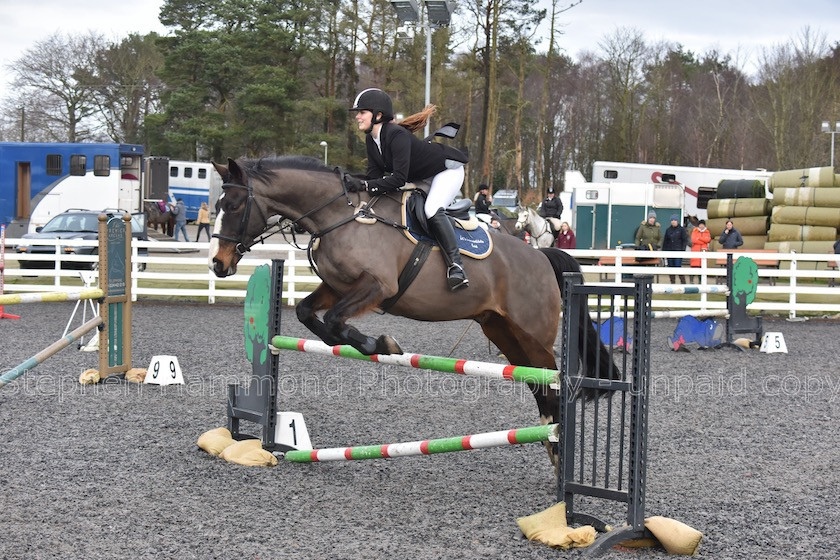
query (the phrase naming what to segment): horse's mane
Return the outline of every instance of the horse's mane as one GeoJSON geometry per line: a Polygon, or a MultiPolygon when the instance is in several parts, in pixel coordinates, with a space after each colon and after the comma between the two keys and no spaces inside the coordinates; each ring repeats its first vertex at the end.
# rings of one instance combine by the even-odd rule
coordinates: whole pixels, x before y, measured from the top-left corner
{"type": "Polygon", "coordinates": [[[260,179],[264,180],[268,178],[270,172],[285,169],[333,173],[334,169],[323,164],[320,159],[307,156],[273,156],[256,159],[245,159],[238,162],[249,177],[260,179]]]}

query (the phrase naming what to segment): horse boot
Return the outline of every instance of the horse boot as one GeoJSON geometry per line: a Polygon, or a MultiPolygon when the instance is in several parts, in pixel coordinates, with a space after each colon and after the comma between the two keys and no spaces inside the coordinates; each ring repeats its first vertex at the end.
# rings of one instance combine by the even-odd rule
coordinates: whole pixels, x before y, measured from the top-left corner
{"type": "Polygon", "coordinates": [[[465,274],[455,236],[454,226],[442,207],[431,217],[427,219],[430,231],[439,245],[444,261],[447,266],[447,280],[449,288],[452,291],[467,287],[469,282],[465,274]]]}

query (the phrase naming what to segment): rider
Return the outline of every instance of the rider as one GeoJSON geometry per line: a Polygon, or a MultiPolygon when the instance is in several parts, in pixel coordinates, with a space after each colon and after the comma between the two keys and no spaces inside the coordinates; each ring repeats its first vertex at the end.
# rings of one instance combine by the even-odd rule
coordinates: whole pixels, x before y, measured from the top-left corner
{"type": "Polygon", "coordinates": [[[444,210],[461,190],[465,175],[464,165],[468,160],[464,153],[449,146],[420,139],[411,133],[423,127],[435,110],[434,104],[428,106],[421,112],[395,124],[392,100],[383,90],[369,87],[358,94],[350,111],[357,113],[355,118],[359,129],[365,133],[368,165],[365,181],[348,175],[345,179],[349,191],[367,190],[370,194],[375,195],[397,190],[409,182],[425,181],[431,184],[424,208],[430,231],[440,246],[447,269],[447,281],[451,291],[469,286],[461,260],[452,223],[444,210]]]}
{"type": "Polygon", "coordinates": [[[481,219],[488,220],[491,214],[490,209],[490,205],[492,202],[492,197],[489,193],[488,186],[482,183],[478,186],[478,191],[475,196],[474,201],[475,212],[477,217],[481,216],[481,219]]]}
{"type": "Polygon", "coordinates": [[[540,215],[544,218],[560,218],[563,210],[563,205],[560,199],[555,197],[555,191],[553,187],[549,187],[547,190],[547,194],[540,207],[540,215]]]}

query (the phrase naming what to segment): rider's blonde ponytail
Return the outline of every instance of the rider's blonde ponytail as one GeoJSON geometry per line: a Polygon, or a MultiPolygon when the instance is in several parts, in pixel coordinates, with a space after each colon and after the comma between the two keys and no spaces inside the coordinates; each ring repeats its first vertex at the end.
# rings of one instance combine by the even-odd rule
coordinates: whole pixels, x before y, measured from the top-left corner
{"type": "Polygon", "coordinates": [[[436,105],[430,104],[425,107],[422,111],[407,117],[397,123],[413,133],[423,128],[426,124],[431,116],[435,113],[437,108],[436,105]]]}

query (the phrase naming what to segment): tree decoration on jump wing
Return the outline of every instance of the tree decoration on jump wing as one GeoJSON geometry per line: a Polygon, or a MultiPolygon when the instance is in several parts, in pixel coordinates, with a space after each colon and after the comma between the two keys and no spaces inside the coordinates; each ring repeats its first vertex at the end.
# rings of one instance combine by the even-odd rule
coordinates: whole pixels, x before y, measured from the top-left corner
{"type": "Polygon", "coordinates": [[[271,278],[269,265],[258,266],[249,280],[244,308],[244,338],[247,357],[252,364],[265,364],[268,357],[268,317],[269,313],[271,278]]]}
{"type": "Polygon", "coordinates": [[[745,306],[750,304],[754,301],[757,289],[758,281],[758,269],[757,265],[751,258],[745,257],[741,257],[734,263],[733,270],[733,279],[732,290],[735,304],[745,306]]]}

